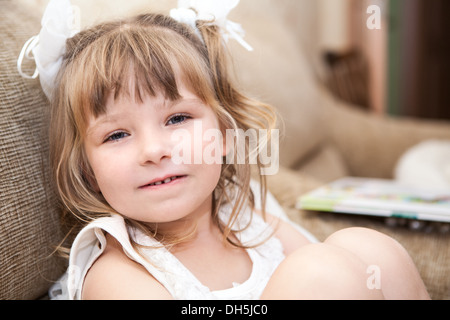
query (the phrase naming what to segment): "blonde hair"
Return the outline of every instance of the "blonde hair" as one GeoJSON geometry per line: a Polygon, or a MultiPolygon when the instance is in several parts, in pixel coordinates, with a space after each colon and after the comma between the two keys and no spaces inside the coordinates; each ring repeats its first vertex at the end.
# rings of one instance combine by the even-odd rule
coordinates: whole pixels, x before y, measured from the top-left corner
{"type": "MultiPolygon", "coordinates": [[[[106,112],[105,103],[108,94],[114,92],[115,99],[122,94],[129,94],[141,99],[143,94],[155,95],[162,92],[167,99],[175,100],[180,97],[174,71],[181,71],[183,82],[206,104],[213,108],[223,129],[274,129],[276,122],[275,112],[270,106],[251,99],[240,93],[232,81],[229,70],[227,51],[217,27],[209,23],[198,21],[197,25],[202,35],[202,40],[188,27],[167,16],[158,14],[145,14],[124,20],[105,23],[81,32],[67,41],[63,64],[57,79],[58,85],[53,96],[50,129],[51,160],[56,186],[66,213],[72,213],[77,219],[79,228],[97,218],[118,214],[92,185],[95,178],[85,155],[83,145],[87,127],[87,117],[91,115],[98,116],[106,112]],[[130,88],[128,78],[130,74],[135,74],[134,88],[130,88]]],[[[254,199],[250,188],[251,166],[247,160],[245,164],[224,163],[220,180],[214,192],[212,218],[224,235],[224,240],[236,246],[242,246],[232,240],[232,225],[247,204],[253,209],[254,199]],[[222,204],[233,202],[233,209],[229,223],[223,225],[218,217],[218,210],[222,204]],[[238,190],[233,195],[229,190],[238,190]]],[[[180,243],[184,238],[169,239],[166,235],[159,235],[155,226],[125,219],[126,223],[144,230],[156,238],[164,238],[165,244],[180,243]]],[[[263,214],[266,188],[264,176],[260,175],[263,214]]],[[[247,146],[246,156],[251,153],[247,146]]]]}

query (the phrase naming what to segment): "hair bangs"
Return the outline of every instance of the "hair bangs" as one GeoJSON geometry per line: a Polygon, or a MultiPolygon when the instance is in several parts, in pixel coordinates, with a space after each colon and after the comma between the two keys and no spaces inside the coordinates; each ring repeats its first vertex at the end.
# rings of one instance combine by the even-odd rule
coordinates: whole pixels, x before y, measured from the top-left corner
{"type": "Polygon", "coordinates": [[[142,103],[145,95],[155,96],[162,94],[166,99],[176,100],[181,98],[178,87],[181,81],[205,103],[213,105],[216,100],[214,87],[206,55],[199,55],[198,49],[174,31],[156,27],[151,28],[130,24],[123,24],[95,40],[95,45],[88,46],[72,60],[70,71],[67,75],[75,86],[69,94],[72,98],[69,104],[75,107],[74,114],[78,114],[84,123],[83,128],[86,124],[88,114],[97,117],[106,112],[106,102],[112,93],[115,100],[121,95],[125,95],[142,103]]]}

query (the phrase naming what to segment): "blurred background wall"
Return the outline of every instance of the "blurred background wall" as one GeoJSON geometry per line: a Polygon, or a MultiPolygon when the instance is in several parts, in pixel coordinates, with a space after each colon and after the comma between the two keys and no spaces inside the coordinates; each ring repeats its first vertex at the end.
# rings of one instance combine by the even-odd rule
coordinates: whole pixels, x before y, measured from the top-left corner
{"type": "Polygon", "coordinates": [[[317,13],[319,24],[319,41],[317,56],[321,55],[324,59],[325,71],[322,78],[337,96],[380,114],[387,113],[393,115],[437,119],[450,119],[450,1],[446,0],[319,0],[317,13]],[[370,7],[380,11],[367,11],[370,7]],[[372,28],[374,22],[379,25],[372,28]]]}

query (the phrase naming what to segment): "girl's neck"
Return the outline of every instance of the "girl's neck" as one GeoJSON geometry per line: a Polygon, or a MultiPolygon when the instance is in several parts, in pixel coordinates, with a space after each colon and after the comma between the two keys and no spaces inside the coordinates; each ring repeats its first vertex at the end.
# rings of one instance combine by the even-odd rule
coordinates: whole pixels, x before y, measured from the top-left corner
{"type": "Polygon", "coordinates": [[[196,211],[189,214],[180,220],[158,224],[157,229],[159,234],[164,235],[182,236],[183,238],[187,236],[187,241],[182,241],[182,243],[175,246],[181,248],[192,245],[198,241],[205,241],[216,239],[220,233],[218,227],[213,223],[212,214],[212,196],[210,196],[196,211]]]}

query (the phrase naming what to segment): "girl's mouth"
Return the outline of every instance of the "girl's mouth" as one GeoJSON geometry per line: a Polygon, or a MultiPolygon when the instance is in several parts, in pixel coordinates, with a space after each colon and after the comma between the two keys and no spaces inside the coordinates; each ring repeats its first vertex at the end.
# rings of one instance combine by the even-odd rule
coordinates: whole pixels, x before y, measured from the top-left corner
{"type": "Polygon", "coordinates": [[[139,188],[143,188],[157,186],[161,185],[170,184],[171,182],[187,177],[185,176],[173,176],[165,178],[164,178],[148,184],[142,186],[139,188]]]}

